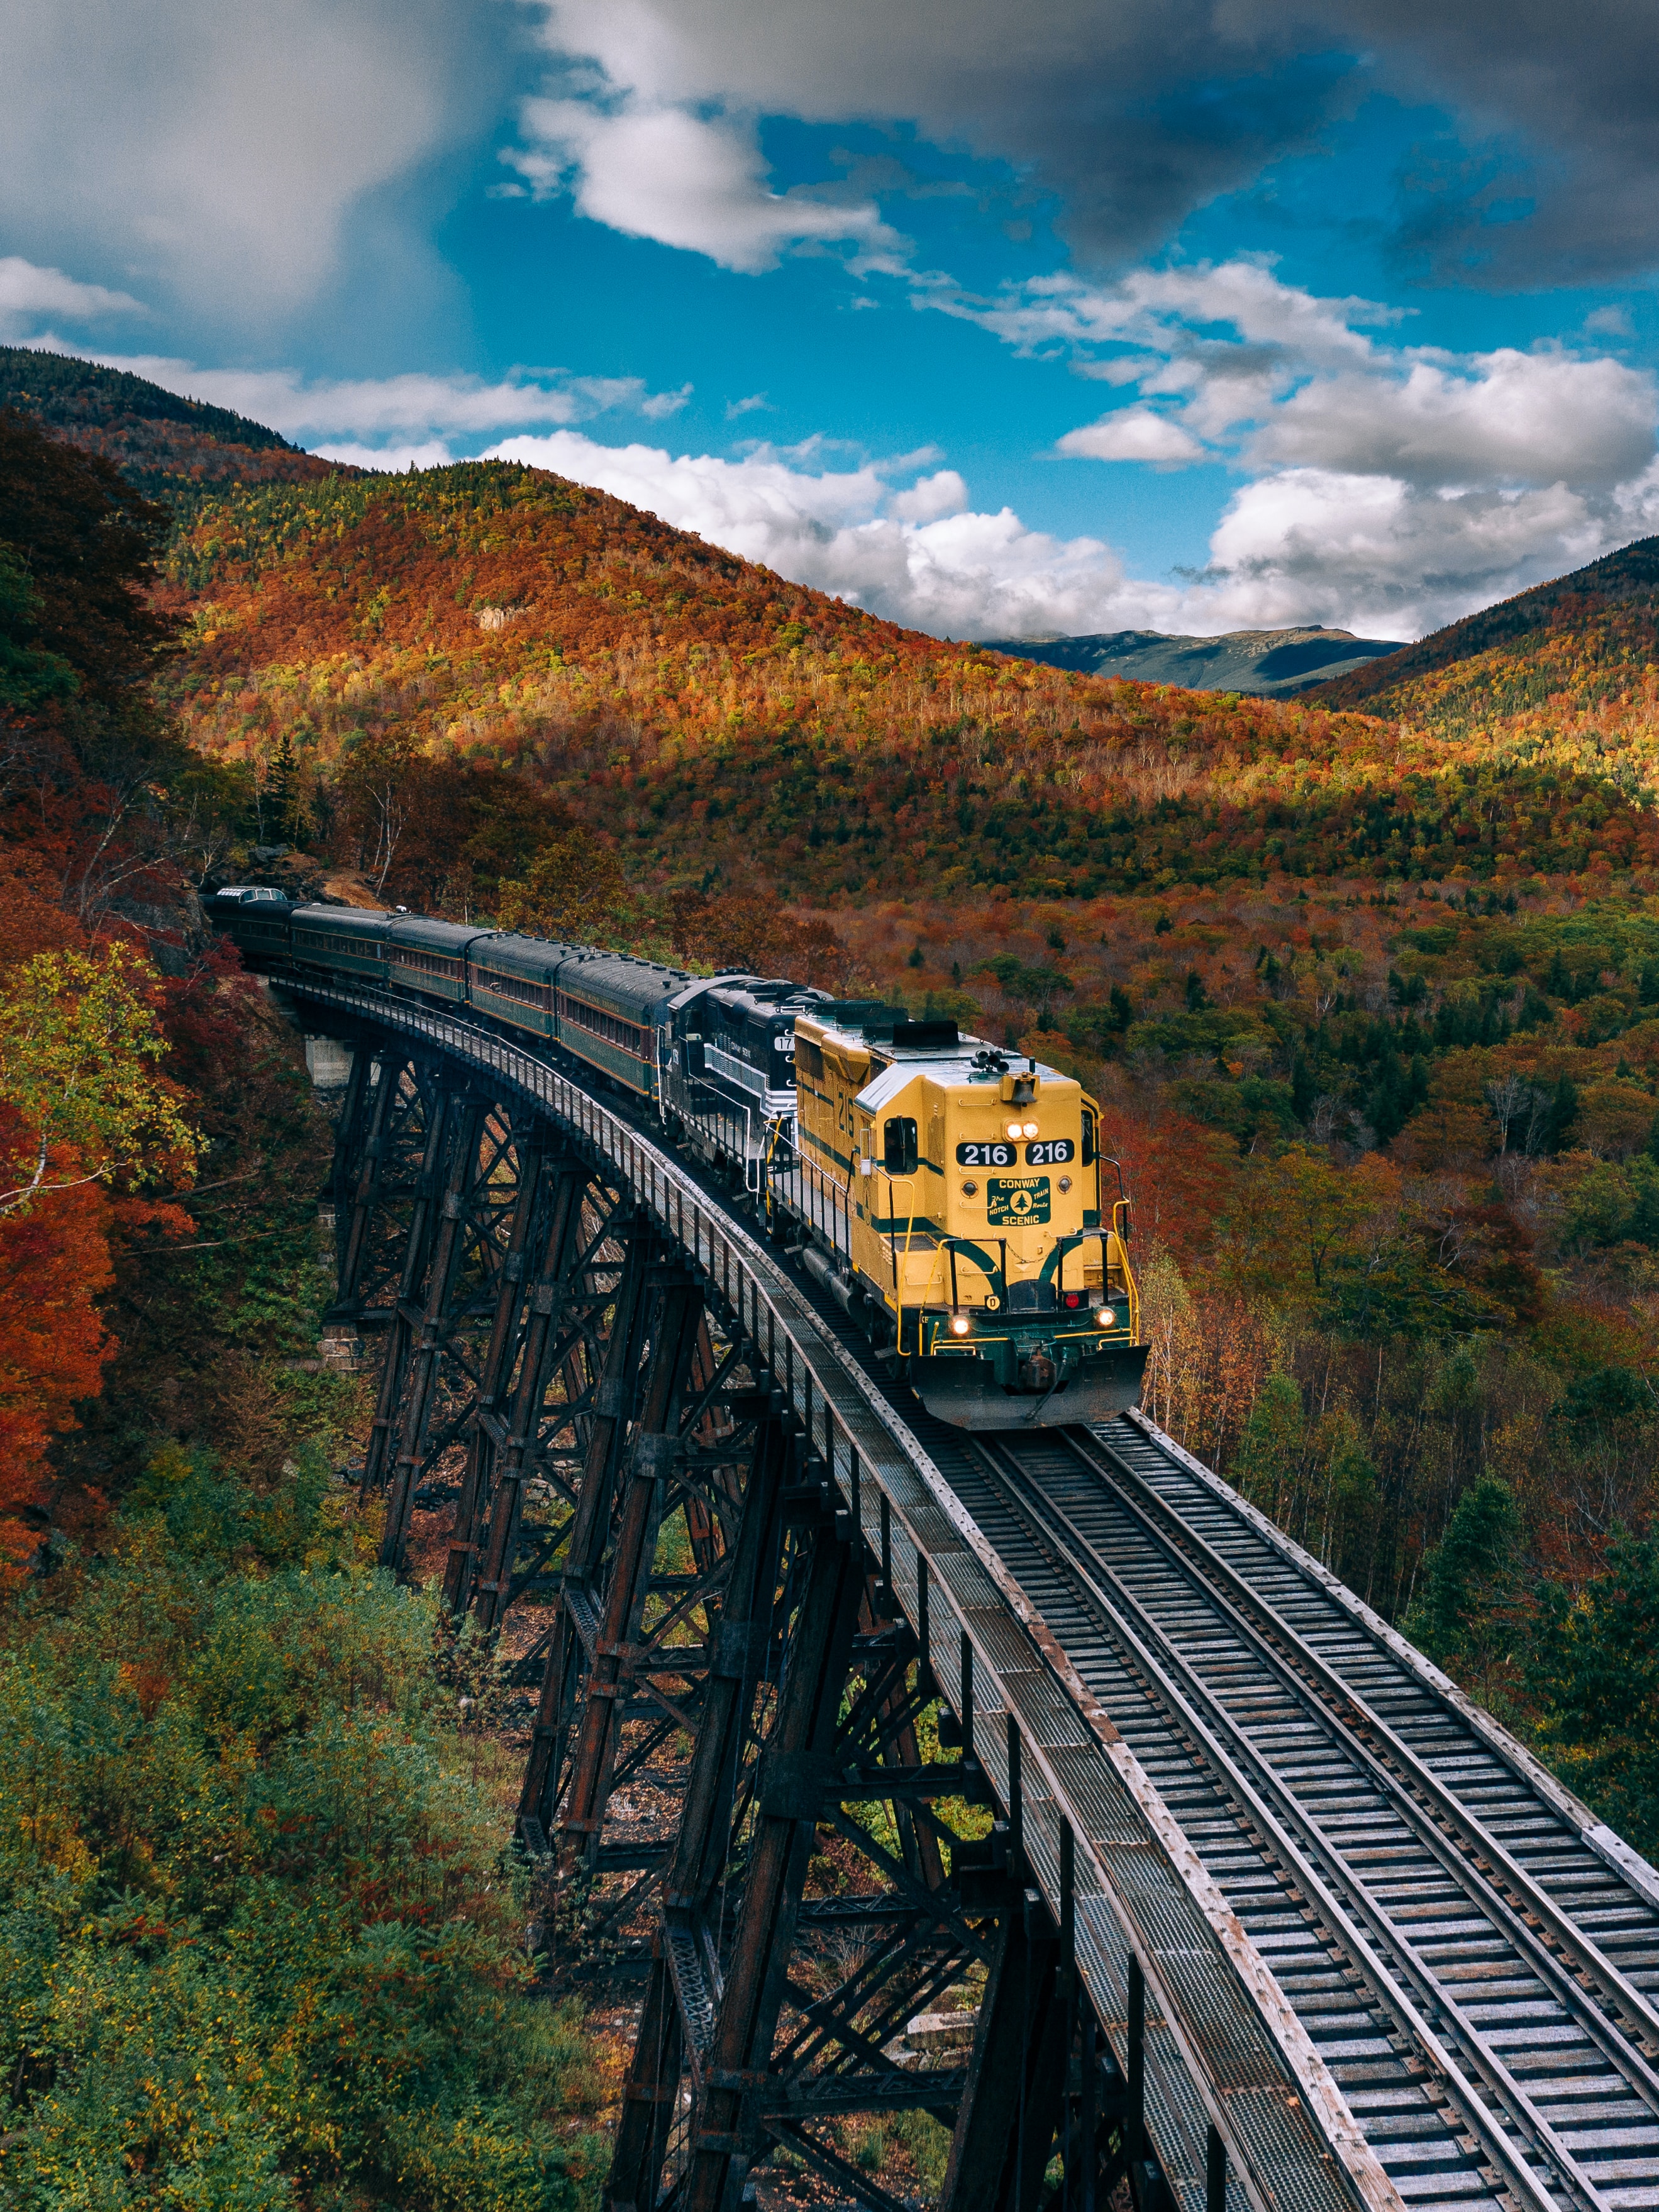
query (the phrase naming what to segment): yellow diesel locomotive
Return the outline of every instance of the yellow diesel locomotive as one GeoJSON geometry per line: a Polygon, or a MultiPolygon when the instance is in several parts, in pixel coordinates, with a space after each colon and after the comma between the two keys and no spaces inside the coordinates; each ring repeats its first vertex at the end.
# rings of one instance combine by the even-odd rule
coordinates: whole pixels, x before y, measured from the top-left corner
{"type": "Polygon", "coordinates": [[[910,1020],[886,1007],[843,1004],[797,1009],[794,1020],[795,1140],[769,1177],[772,1201],[805,1233],[799,1254],[809,1273],[908,1367],[908,1377],[931,1413],[963,1428],[989,1429],[1098,1420],[1138,1402],[1148,1348],[1139,1343],[1139,1298],[1128,1255],[1128,1207],[1119,1186],[1103,1199],[1097,1105],[1073,1078],[958,1034],[954,1024],[910,1020]]]}
{"type": "Polygon", "coordinates": [[[820,990],[743,973],[706,976],[610,951],[414,915],[293,904],[264,887],[238,886],[216,895],[214,916],[259,969],[319,975],[360,990],[435,1002],[522,1038],[599,1088],[615,1091],[730,1189],[733,1205],[762,1212],[769,1228],[885,1353],[901,1363],[931,1412],[968,1429],[1094,1421],[1138,1402],[1145,1358],[1121,1185],[1103,1201],[1097,1105],[1071,1078],[890,1006],[830,1000],[820,990]]]}

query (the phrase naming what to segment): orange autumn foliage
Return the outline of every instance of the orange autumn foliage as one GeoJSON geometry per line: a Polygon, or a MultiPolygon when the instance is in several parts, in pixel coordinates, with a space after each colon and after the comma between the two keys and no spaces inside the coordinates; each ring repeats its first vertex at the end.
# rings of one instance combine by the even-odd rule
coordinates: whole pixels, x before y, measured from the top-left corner
{"type": "Polygon", "coordinates": [[[1244,1425],[1274,1364],[1273,1331],[1266,1311],[1225,1291],[1199,1297],[1159,1297],[1156,1270],[1145,1281],[1144,1289],[1152,1293],[1145,1310],[1144,1333],[1152,1348],[1142,1403],[1150,1417],[1217,1472],[1229,1478],[1244,1425]]]}
{"type": "MultiPolygon", "coordinates": [[[[1184,1267],[1207,1253],[1240,1171],[1237,1148],[1225,1135],[1176,1110],[1163,1110],[1153,1118],[1136,1114],[1121,1105],[1103,1101],[1100,1136],[1103,1162],[1116,1161],[1132,1209],[1135,1251],[1141,1261],[1156,1249],[1168,1249],[1184,1267]]],[[[1103,1200],[1109,1205],[1115,1187],[1109,1166],[1103,1172],[1103,1200]]]]}
{"type": "MultiPolygon", "coordinates": [[[[75,1403],[100,1389],[104,1366],[116,1348],[99,1311],[98,1300],[115,1279],[111,1252],[112,1200],[100,1183],[89,1181],[63,1190],[22,1213],[0,1218],[0,1582],[17,1578],[37,1539],[26,1516],[42,1503],[49,1477],[47,1449],[52,1437],[76,1425],[75,1403]]],[[[79,1164],[65,1147],[53,1154],[53,1174],[62,1181],[73,1179],[79,1164]]],[[[15,1139],[14,1116],[0,1107],[0,1145],[15,1139]]]]}
{"type": "MultiPolygon", "coordinates": [[[[0,1584],[20,1577],[38,1539],[29,1516],[45,1504],[52,1478],[48,1451],[52,1439],[77,1426],[76,1404],[100,1390],[105,1368],[118,1347],[100,1312],[100,1301],[115,1280],[114,1248],[134,1237],[186,1234],[192,1224],[182,1208],[111,1189],[96,1179],[80,1180],[87,1168],[70,1146],[62,1144],[51,1151],[48,1182],[59,1186],[23,1209],[0,1215],[0,1584]]],[[[10,972],[40,953],[82,949],[88,943],[85,933],[55,901],[49,872],[31,847],[12,845],[0,853],[0,993],[10,972]]],[[[15,1106],[0,1098],[0,1159],[31,1151],[31,1130],[15,1106]]]]}

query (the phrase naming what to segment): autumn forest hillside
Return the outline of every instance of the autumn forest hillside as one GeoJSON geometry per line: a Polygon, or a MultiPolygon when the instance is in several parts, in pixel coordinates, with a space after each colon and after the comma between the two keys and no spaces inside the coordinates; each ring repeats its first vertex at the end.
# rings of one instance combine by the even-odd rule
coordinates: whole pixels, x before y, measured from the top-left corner
{"type": "MultiPolygon", "coordinates": [[[[1659,1840],[1659,1672],[1609,1676],[1607,1654],[1659,1642],[1659,834],[1648,750],[1656,659],[1645,546],[1294,701],[1202,693],[1042,665],[923,636],[779,578],[598,491],[504,462],[376,477],[308,465],[158,487],[144,692],[155,747],[113,799],[70,702],[33,701],[31,744],[66,748],[11,801],[11,848],[60,902],[127,851],[148,888],[79,897],[77,928],[143,940],[156,962],[204,975],[199,939],[168,940],[160,885],[263,879],[883,992],[1075,1071],[1094,1090],[1137,1216],[1154,1414],[1510,1717],[1617,1822],[1659,1840]]],[[[9,650],[56,653],[52,593],[31,601],[24,544],[9,650]]],[[[161,1416],[135,1360],[131,1437],[161,1416]]],[[[139,1445],[106,1443],[112,1488],[131,1479],[139,1445]]]]}
{"type": "Polygon", "coordinates": [[[191,513],[208,486],[269,481],[314,481],[337,472],[337,466],[295,447],[279,434],[231,410],[173,393],[143,378],[72,357],[29,348],[0,346],[0,404],[26,415],[63,441],[113,461],[137,491],[165,503],[177,519],[191,513]]]}
{"type": "Polygon", "coordinates": [[[1633,544],[1563,578],[1534,587],[1328,683],[1311,694],[1330,708],[1362,711],[1429,730],[1449,742],[1474,742],[1512,758],[1606,775],[1632,793],[1659,781],[1659,538],[1633,544]]]}
{"type": "Polygon", "coordinates": [[[1484,881],[1503,864],[1586,866],[1598,851],[1623,865],[1655,856],[1655,823],[1632,795],[1595,771],[1544,766],[1367,715],[1083,676],[928,639],[741,562],[599,493],[506,463],[466,464],[417,476],[236,488],[201,510],[171,547],[167,599],[192,625],[169,692],[191,740],[213,759],[256,765],[289,748],[306,787],[323,798],[339,761],[365,742],[406,741],[433,757],[528,772],[615,843],[628,873],[669,877],[695,866],[800,896],[862,896],[922,869],[932,890],[1062,896],[1348,869],[1419,877],[1466,866],[1484,881]]]}

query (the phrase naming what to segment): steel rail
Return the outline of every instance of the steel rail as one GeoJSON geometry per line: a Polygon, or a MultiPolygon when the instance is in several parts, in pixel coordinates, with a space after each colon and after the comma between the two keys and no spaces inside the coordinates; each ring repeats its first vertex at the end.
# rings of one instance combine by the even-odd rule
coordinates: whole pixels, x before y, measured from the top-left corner
{"type": "MultiPolygon", "coordinates": [[[[1587,2204],[1604,2209],[1609,2201],[1509,2068],[1349,1867],[1343,1869],[1355,1894],[1357,1921],[1319,1862],[1334,1856],[1329,1844],[1219,1698],[1076,1522],[1020,1463],[1018,1443],[1000,1435],[975,1439],[974,1447],[1032,1530],[1092,1596],[1101,1628],[1115,1640],[1133,1668],[1143,1674],[1227,1783],[1239,1808],[1271,1842],[1285,1867],[1372,1983],[1387,2011],[1407,2029],[1430,2066],[1455,2097],[1460,2115],[1520,2197],[1537,2212],[1556,2212],[1556,2203],[1487,2107],[1454,2054],[1435,2033],[1419,2000],[1426,1998],[1430,2010],[1450,2013],[1474,2052],[1490,2087],[1561,2170],[1571,2177],[1587,2204]],[[1410,1968],[1417,1997],[1404,1990],[1387,1960],[1389,1950],[1402,1957],[1410,1968]]],[[[1054,1442],[1077,1451],[1075,1437],[1059,1431],[1054,1442]]]]}
{"type": "MultiPolygon", "coordinates": [[[[1154,1505],[1151,1513],[1130,1494],[1121,1501],[1154,1544],[1191,1574],[1194,1562],[1182,1559],[1182,1546],[1190,1546],[1204,1574],[1228,1593],[1227,1615],[1264,1651],[1272,1651],[1271,1638],[1287,1647],[1294,1665],[1276,1656],[1269,1662],[1288,1685],[1302,1668],[1323,1696],[1318,1709],[1327,1729],[1334,1729],[1354,1759],[1443,1866],[1493,1918],[1564,2006],[1582,2010],[1584,1991],[1492,1880],[1469,1881],[1474,1870],[1413,1800],[1410,1790],[1419,1790],[1470,1849],[1484,1856],[1586,1977],[1659,2051],[1659,2012],[1518,1863],[1506,1847],[1337,1670],[1107,1443],[1089,1433],[1087,1446],[1068,1437],[1068,1446],[1121,1490],[1126,1480],[1154,1505]],[[1381,1741],[1388,1753],[1386,1760],[1364,1740],[1367,1731],[1381,1741]],[[1241,1614],[1251,1614],[1267,1631],[1251,1630],[1241,1614]]],[[[1614,2033],[1593,2011],[1586,2016],[1598,2043],[1659,2117],[1659,2071],[1632,2035],[1614,2033]]]]}
{"type": "MultiPolygon", "coordinates": [[[[1635,1971],[1659,1971],[1659,1926],[1652,1911],[1653,1872],[1629,1850],[1585,1832],[1593,1818],[1557,1784],[1540,1788],[1534,1762],[1483,1714],[1474,1726],[1462,1693],[1220,1480],[1140,1417],[1084,1439],[1094,1484],[1134,1549],[1124,1553],[1126,1574],[1158,1554],[1166,1587],[1149,1586],[1174,1623],[1173,1641],[1195,1634],[1167,1592],[1170,1576],[1214,1613],[1219,1596],[1191,1553],[1200,1547],[1223,1561],[1275,1635],[1288,1630],[1333,1670],[1346,1665],[1370,1695],[1343,1674],[1343,1712],[1370,1713],[1383,1698],[1406,1726],[1429,1735],[1455,1788],[1477,1794],[1491,1816],[1478,1821],[1485,1838],[1498,1818],[1533,1861],[1527,1879],[1552,1882],[1551,1912],[1519,1947],[1507,1938],[1516,1924],[1501,1874],[1474,1855],[1449,1865],[1434,1838],[1369,1775],[1360,1787],[1406,1833],[1486,1925],[1486,1942],[1471,1944],[1467,1923],[1436,1934],[1440,2011],[1455,2011],[1451,1989],[1487,1978],[1492,1987],[1475,1991],[1486,2027],[1459,2025],[1465,2040],[1492,2053],[1494,2035],[1509,2045],[1510,2073],[1530,2078],[1529,2106],[1551,2106],[1582,2153],[1559,2165],[1568,2187],[1577,2172],[1621,2212],[1659,2203],[1659,2144],[1650,2052],[1620,2024],[1592,1973],[1567,1978],[1546,1938],[1559,1921],[1579,1940],[1578,1912],[1627,1948],[1635,1971]],[[1194,1541],[1191,1553],[1151,1539],[1134,1497],[1148,1494],[1194,1541]],[[1528,1989],[1555,2006],[1555,2026],[1527,1999],[1528,1989]],[[1490,1944],[1516,1960],[1507,1977],[1490,1944]]],[[[1409,1862],[1382,1867],[1376,1856],[1388,1845],[1374,1832],[1350,1844],[1335,1832],[1330,1854],[1347,1880],[1364,1884],[1368,1862],[1390,1887],[1401,1884],[1409,1862]]],[[[1322,1735],[1327,1758],[1352,1762],[1368,1747],[1322,1702],[1304,1708],[1322,1735]]],[[[1253,1633],[1231,1647],[1289,1692],[1272,1647],[1253,1633]]],[[[1315,1820],[1334,1776],[1304,1768],[1300,1785],[1287,1766],[1291,1786],[1309,1789],[1315,1820]]],[[[1434,1908],[1449,1924],[1455,1910],[1434,1908]]]]}
{"type": "MultiPolygon", "coordinates": [[[[1179,2060],[1179,2073],[1148,2053],[1155,2137],[1183,2204],[1205,2202],[1204,2120],[1218,2130],[1252,2212],[1314,2212],[1319,2208],[1401,2212],[1401,2201],[1294,2009],[1146,1773],[916,1438],[770,1255],[678,1163],[563,1073],[514,1042],[413,1002],[368,989],[286,975],[276,987],[353,1021],[392,1030],[509,1085],[558,1122],[654,1217],[756,1346],[796,1424],[875,1548],[882,1539],[884,1498],[895,1592],[913,1629],[927,1626],[934,1676],[946,1680],[962,1643],[973,1649],[975,1681],[995,1690],[1022,1745],[1023,1826],[1030,1874],[1059,1923],[1060,1831],[1069,1826],[1076,1841],[1078,1966],[1103,2027],[1122,2037],[1127,1958],[1136,1960],[1179,2060]],[[1195,2116],[1182,2093],[1182,2074],[1200,2110],[1195,2116]]],[[[982,1728],[981,1763],[1005,1808],[1009,1804],[1010,1758],[994,1727],[982,1728]]],[[[997,1712],[975,1699],[981,1720],[997,1712]]]]}
{"type": "Polygon", "coordinates": [[[1259,1540],[1286,1568],[1345,1616],[1380,1656],[1416,1682],[1576,1834],[1585,1847],[1653,1908],[1659,1911],[1659,1871],[1589,1808],[1522,1744],[1507,1734],[1492,1717],[1317,1559],[1165,1432],[1139,1407],[1123,1417],[1142,1440],[1177,1472],[1193,1480],[1238,1530],[1259,1540]]]}

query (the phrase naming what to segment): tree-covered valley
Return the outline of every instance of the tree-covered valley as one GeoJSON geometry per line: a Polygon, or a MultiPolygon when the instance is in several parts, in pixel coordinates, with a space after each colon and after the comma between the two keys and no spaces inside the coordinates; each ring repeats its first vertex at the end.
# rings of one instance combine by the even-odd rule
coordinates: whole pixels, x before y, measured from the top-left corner
{"type": "Polygon", "coordinates": [[[319,1370],[315,1340],[330,1291],[314,1218],[330,1142],[293,1034],[191,902],[229,879],[575,935],[884,996],[1039,1054],[1089,1084],[1134,1207],[1154,1417],[1407,1632],[1641,1849],[1659,1849],[1659,673],[1650,542],[1288,702],[1097,679],[922,636],[786,581],[592,489],[505,463],[377,477],[327,467],[249,423],[7,354],[0,368],[0,1766],[17,1814],[0,1847],[6,2123],[0,2196],[20,2203],[573,2207],[592,2197],[604,2051],[534,1980],[504,1838],[513,1753],[458,1701],[465,1669],[427,1594],[374,1570],[373,1530],[332,1477],[367,1419],[362,1379],[319,1370]]]}

